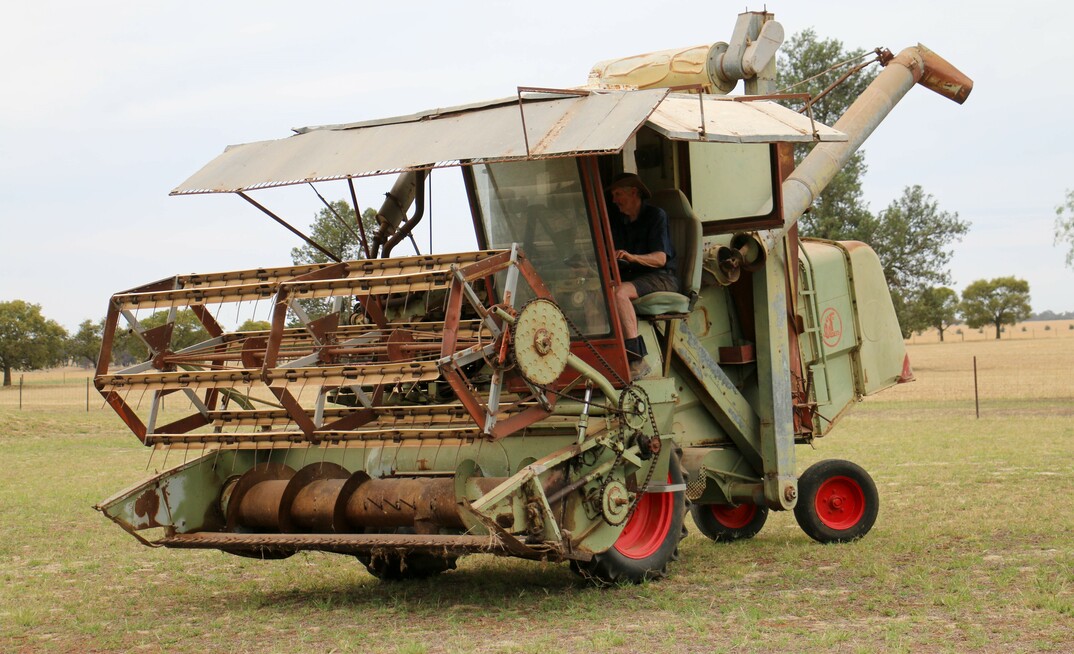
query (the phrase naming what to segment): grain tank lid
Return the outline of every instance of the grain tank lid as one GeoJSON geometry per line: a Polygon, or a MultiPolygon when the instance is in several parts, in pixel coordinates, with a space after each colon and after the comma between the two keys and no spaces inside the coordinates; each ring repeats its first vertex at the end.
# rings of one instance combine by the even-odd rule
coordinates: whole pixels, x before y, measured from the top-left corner
{"type": "Polygon", "coordinates": [[[617,91],[545,93],[520,93],[522,101],[517,98],[437,110],[385,120],[294,130],[299,133],[288,138],[231,146],[170,193],[174,195],[232,192],[471,163],[535,159],[619,152],[669,92],[665,88],[640,91],[617,91]]]}
{"type": "Polygon", "coordinates": [[[687,94],[672,94],[663,100],[648,120],[648,125],[669,138],[676,140],[735,143],[808,142],[838,142],[849,140],[846,134],[818,122],[812,121],[808,117],[769,100],[749,100],[747,96],[739,97],[687,94]]]}

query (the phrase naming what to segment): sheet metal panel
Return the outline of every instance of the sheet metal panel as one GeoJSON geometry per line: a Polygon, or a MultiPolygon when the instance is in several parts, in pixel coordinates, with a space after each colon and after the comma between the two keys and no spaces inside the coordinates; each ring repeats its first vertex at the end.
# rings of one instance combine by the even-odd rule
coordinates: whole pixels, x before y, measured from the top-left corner
{"type": "Polygon", "coordinates": [[[495,161],[619,151],[668,92],[663,89],[630,92],[622,91],[524,101],[521,111],[517,102],[444,114],[416,121],[411,117],[394,122],[364,126],[311,129],[285,139],[232,146],[172,191],[172,195],[237,191],[456,164],[461,160],[495,161]]]}
{"type": "Polygon", "coordinates": [[[648,124],[657,131],[675,140],[739,143],[847,141],[845,134],[817,122],[811,123],[808,117],[773,102],[764,100],[739,101],[723,96],[699,95],[673,94],[664,99],[649,118],[648,124]],[[702,131],[702,102],[703,102],[704,127],[702,131]]]}
{"type": "Polygon", "coordinates": [[[465,160],[484,162],[617,152],[644,123],[673,139],[735,143],[845,141],[847,136],[771,101],[734,101],[721,96],[703,96],[705,128],[701,130],[702,103],[697,95],[669,94],[664,88],[638,91],[603,91],[581,96],[528,99],[522,103],[501,101],[433,111],[387,120],[296,130],[300,133],[288,138],[232,146],[172,191],[172,195],[229,192],[453,165],[465,160]]]}

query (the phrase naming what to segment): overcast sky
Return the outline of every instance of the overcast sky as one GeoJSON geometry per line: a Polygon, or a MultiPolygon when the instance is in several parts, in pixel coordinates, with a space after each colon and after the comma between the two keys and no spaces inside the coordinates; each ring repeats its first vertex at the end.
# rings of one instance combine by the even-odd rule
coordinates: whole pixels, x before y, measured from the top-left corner
{"type": "MultiPolygon", "coordinates": [[[[111,293],[173,275],[288,264],[296,238],[235,196],[168,197],[168,192],[230,144],[286,137],[291,127],[357,121],[512,95],[517,86],[567,87],[583,84],[591,64],[601,59],[729,39],[737,15],[746,4],[713,1],[517,2],[112,2],[74,3],[41,0],[8,5],[0,31],[0,229],[0,301],[21,299],[42,305],[44,314],[72,330],[83,319],[103,317],[111,293]]],[[[1054,209],[1074,183],[1069,149],[1074,142],[1071,114],[1074,51],[1069,46],[1074,4],[1047,0],[1016,8],[1014,2],[844,2],[815,0],[767,3],[789,36],[811,26],[822,37],[839,38],[848,47],[901,49],[922,42],[975,79],[975,90],[963,107],[916,87],[866,143],[865,196],[874,212],[882,210],[909,185],[920,184],[940,205],[972,223],[970,234],[956,247],[952,270],[957,291],[976,279],[1014,275],[1030,281],[1033,310],[1074,311],[1074,271],[1063,266],[1064,250],[1053,245],[1054,209]]],[[[271,189],[256,196],[304,228],[320,205],[307,187],[303,196],[271,189]]],[[[434,176],[434,237],[439,251],[456,242],[469,219],[437,213],[434,176]]],[[[367,191],[364,206],[380,204],[376,194],[367,191]]],[[[325,187],[337,199],[344,190],[325,187]]]]}

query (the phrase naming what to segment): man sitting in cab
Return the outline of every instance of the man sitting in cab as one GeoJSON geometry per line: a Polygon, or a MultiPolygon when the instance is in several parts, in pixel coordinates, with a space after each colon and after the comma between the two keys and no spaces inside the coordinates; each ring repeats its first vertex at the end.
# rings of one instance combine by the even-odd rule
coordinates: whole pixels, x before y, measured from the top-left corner
{"type": "Polygon", "coordinates": [[[662,209],[647,202],[652,195],[638,175],[633,173],[618,174],[606,189],[611,195],[611,200],[617,209],[610,212],[611,230],[622,284],[616,291],[616,308],[622,327],[633,381],[645,377],[652,371],[643,359],[646,353],[645,341],[639,336],[637,318],[631,300],[659,291],[677,292],[680,286],[675,273],[675,252],[670,239],[667,215],[662,209]]]}

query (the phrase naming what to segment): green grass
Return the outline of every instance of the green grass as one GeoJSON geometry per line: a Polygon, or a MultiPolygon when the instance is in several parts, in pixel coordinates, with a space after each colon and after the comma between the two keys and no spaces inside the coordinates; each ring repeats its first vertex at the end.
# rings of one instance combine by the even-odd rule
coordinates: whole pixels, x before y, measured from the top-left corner
{"type": "Polygon", "coordinates": [[[717,546],[692,531],[668,580],[637,586],[598,591],[579,582],[566,567],[482,556],[463,559],[458,570],[427,581],[382,585],[350,557],[311,553],[268,563],[213,552],[156,550],[143,547],[89,507],[144,474],[148,455],[106,412],[64,414],[0,410],[5,429],[0,441],[7,460],[0,498],[0,651],[177,651],[464,652],[811,651],[1068,651],[1074,639],[1074,507],[1074,424],[1055,407],[1038,406],[978,420],[937,407],[911,407],[901,402],[868,402],[814,449],[799,448],[800,468],[824,457],[849,458],[869,469],[880,488],[882,507],[876,527],[863,542],[825,547],[806,538],[789,513],[775,513],[753,541],[717,546]]]}

